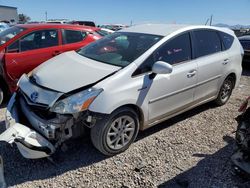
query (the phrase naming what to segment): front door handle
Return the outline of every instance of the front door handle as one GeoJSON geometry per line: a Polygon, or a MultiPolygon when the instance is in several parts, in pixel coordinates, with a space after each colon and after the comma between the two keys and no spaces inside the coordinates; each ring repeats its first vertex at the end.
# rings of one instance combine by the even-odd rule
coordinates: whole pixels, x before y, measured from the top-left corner
{"type": "Polygon", "coordinates": [[[195,70],[191,70],[191,71],[187,73],[187,78],[191,78],[191,77],[195,76],[197,71],[195,70]]]}
{"type": "Polygon", "coordinates": [[[229,63],[229,59],[224,59],[223,63],[221,64],[225,65],[229,63]]]}

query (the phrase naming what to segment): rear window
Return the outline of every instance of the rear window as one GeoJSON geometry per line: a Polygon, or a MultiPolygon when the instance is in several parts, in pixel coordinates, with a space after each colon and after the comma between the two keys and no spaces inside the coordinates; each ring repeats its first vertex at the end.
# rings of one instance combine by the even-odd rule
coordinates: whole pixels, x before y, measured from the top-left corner
{"type": "Polygon", "coordinates": [[[86,37],[87,33],[79,30],[63,30],[63,44],[67,44],[79,42],[81,41],[86,37]]]}
{"type": "Polygon", "coordinates": [[[226,50],[230,49],[233,43],[234,39],[234,37],[228,34],[223,32],[219,32],[219,34],[222,40],[223,44],[225,48],[225,50],[226,50]]]}
{"type": "Polygon", "coordinates": [[[210,30],[196,30],[198,31],[194,31],[195,39],[195,56],[196,58],[212,54],[219,52],[222,50],[221,41],[216,31],[210,30]]]}

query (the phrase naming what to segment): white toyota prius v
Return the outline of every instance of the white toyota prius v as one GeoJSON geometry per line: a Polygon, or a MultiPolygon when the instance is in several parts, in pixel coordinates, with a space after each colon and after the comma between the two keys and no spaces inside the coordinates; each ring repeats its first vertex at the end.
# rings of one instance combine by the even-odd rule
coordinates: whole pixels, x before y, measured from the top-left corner
{"type": "Polygon", "coordinates": [[[64,53],[49,60],[28,74],[24,74],[19,80],[17,92],[13,94],[8,105],[6,115],[6,129],[0,136],[0,140],[16,144],[21,154],[27,158],[41,158],[51,156],[66,140],[82,136],[86,129],[90,129],[92,143],[99,151],[106,155],[114,155],[126,150],[136,138],[139,130],[143,130],[190,109],[207,102],[213,101],[218,105],[223,105],[228,101],[233,90],[239,83],[242,70],[241,63],[244,52],[237,38],[230,29],[205,26],[197,26],[154,24],[144,24],[135,26],[118,31],[79,50],[64,53]]]}

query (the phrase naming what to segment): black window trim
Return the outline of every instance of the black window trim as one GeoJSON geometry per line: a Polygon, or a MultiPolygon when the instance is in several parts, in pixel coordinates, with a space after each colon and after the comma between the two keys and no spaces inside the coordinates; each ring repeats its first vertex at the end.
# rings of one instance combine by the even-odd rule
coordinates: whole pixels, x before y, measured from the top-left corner
{"type": "Polygon", "coordinates": [[[82,30],[83,29],[74,29],[68,28],[70,29],[66,28],[62,28],[61,31],[62,40],[62,44],[60,45],[68,45],[72,44],[79,43],[86,39],[86,38],[90,32],[82,30]],[[63,43],[66,41],[64,41],[66,37],[65,36],[65,30],[72,31],[77,31],[86,33],[86,34],[81,41],[76,42],[72,43],[63,43]]]}
{"type": "MultiPolygon", "coordinates": [[[[40,28],[36,29],[35,29],[21,36],[15,40],[11,42],[7,47],[6,45],[7,52],[8,54],[8,50],[9,46],[10,46],[16,42],[18,41],[19,44],[17,45],[19,46],[18,53],[23,53],[27,51],[25,51],[20,51],[20,39],[21,39],[32,33],[39,31],[52,30],[56,30],[57,32],[58,39],[58,43],[57,47],[58,46],[62,45],[60,43],[59,30],[61,29],[55,28],[47,28],[43,29],[40,28]]],[[[43,47],[45,48],[49,48],[54,47],[56,46],[53,46],[49,47],[43,47]]],[[[28,51],[37,50],[39,50],[37,49],[34,49],[30,50],[26,50],[28,51]]],[[[39,49],[43,49],[44,48],[39,48],[39,49]]]]}
{"type": "Polygon", "coordinates": [[[223,48],[222,43],[223,45],[222,40],[219,34],[218,35],[218,30],[207,28],[200,28],[198,29],[194,29],[190,31],[191,35],[192,35],[193,43],[193,49],[194,53],[193,56],[193,60],[195,60],[209,56],[214,55],[220,53],[224,51],[223,48]],[[194,32],[197,31],[207,31],[205,30],[210,31],[212,31],[216,33],[216,34],[219,38],[221,45],[221,51],[220,51],[210,54],[198,57],[196,57],[196,53],[195,50],[196,52],[195,41],[195,36],[194,32]]]}
{"type": "Polygon", "coordinates": [[[187,30],[189,31],[185,31],[178,34],[169,39],[162,44],[149,55],[145,58],[145,59],[136,69],[132,74],[131,77],[133,78],[145,75],[147,74],[148,75],[152,73],[152,69],[151,71],[149,71],[139,74],[137,74],[135,75],[136,70],[152,55],[159,49],[167,43],[170,42],[176,38],[184,34],[188,33],[189,35],[190,44],[191,48],[191,59],[177,63],[176,63],[172,65],[173,67],[174,69],[174,67],[182,64],[187,63],[193,60],[194,55],[194,51],[193,48],[194,50],[193,46],[194,48],[191,32],[193,30],[187,30]]]}

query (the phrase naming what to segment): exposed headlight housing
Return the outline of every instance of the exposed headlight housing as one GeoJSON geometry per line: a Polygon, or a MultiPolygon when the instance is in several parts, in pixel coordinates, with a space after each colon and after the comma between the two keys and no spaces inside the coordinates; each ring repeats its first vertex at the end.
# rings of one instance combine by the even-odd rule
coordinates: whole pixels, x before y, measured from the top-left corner
{"type": "Polygon", "coordinates": [[[50,110],[50,111],[61,114],[70,114],[77,113],[82,111],[87,110],[90,105],[94,100],[103,90],[104,89],[99,89],[91,88],[86,90],[85,90],[68,97],[55,103],[53,107],[50,110]]]}

